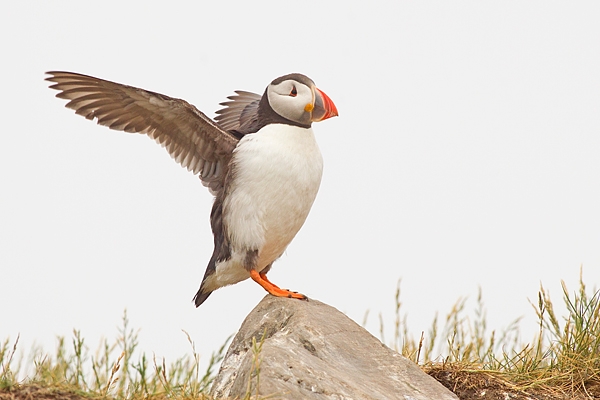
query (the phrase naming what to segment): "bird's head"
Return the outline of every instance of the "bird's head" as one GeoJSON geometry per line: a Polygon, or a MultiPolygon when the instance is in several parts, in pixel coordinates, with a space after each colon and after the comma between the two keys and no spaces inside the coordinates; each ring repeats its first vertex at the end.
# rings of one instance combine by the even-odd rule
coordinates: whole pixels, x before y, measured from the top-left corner
{"type": "Polygon", "coordinates": [[[334,103],[325,93],[318,89],[311,79],[301,74],[293,73],[278,78],[272,81],[266,90],[266,96],[269,104],[273,111],[284,118],[302,125],[310,126],[312,122],[318,122],[338,115],[337,109],[334,103]]]}

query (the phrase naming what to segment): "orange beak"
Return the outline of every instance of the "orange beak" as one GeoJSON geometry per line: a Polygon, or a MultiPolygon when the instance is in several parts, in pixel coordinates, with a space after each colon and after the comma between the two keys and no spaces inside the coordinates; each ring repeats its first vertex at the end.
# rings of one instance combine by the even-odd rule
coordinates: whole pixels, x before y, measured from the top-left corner
{"type": "Polygon", "coordinates": [[[312,110],[312,114],[311,121],[316,122],[324,120],[333,117],[338,116],[338,112],[336,107],[332,100],[322,91],[315,87],[315,98],[314,109],[312,110]]]}

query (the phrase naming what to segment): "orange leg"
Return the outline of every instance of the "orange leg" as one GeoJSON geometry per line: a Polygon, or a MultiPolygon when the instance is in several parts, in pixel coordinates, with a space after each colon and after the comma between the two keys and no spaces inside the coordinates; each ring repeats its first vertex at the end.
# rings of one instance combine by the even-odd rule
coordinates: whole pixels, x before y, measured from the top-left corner
{"type": "Polygon", "coordinates": [[[306,300],[307,298],[305,295],[287,290],[281,289],[277,286],[272,283],[266,278],[266,274],[261,274],[254,270],[250,270],[250,275],[252,279],[260,285],[268,292],[272,295],[278,297],[285,297],[306,300]]]}
{"type": "Polygon", "coordinates": [[[277,289],[281,289],[279,287],[271,282],[270,281],[267,277],[266,273],[260,272],[259,274],[260,278],[277,289]]]}

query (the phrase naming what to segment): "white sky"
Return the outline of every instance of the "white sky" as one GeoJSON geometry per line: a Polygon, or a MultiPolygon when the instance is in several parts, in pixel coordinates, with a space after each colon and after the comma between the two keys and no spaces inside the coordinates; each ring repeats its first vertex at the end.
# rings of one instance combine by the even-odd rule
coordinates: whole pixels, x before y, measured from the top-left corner
{"type": "Polygon", "coordinates": [[[196,178],[178,166],[163,149],[147,138],[109,130],[75,115],[44,83],[44,70],[66,70],[84,73],[186,99],[210,116],[234,89],[262,92],[271,79],[289,72],[305,72],[335,101],[341,117],[314,125],[326,165],[321,189],[307,223],[269,275],[274,282],[330,304],[360,323],[366,310],[370,310],[369,329],[377,335],[379,311],[392,329],[395,284],[402,277],[402,302],[414,337],[427,330],[437,310],[443,316],[461,295],[474,299],[481,285],[491,328],[501,330],[519,316],[526,316],[521,327],[528,336],[537,330],[528,298],[535,299],[541,281],[559,302],[561,278],[574,290],[581,264],[588,287],[600,281],[600,2],[511,1],[399,2],[249,2],[170,2],[168,6],[139,2],[29,2],[4,3],[0,11],[2,140],[0,144],[0,339],[20,337],[26,350],[34,341],[52,350],[56,335],[68,335],[78,327],[94,351],[100,336],[114,337],[125,307],[133,326],[140,329],[141,349],[171,360],[190,350],[181,328],[189,332],[205,360],[237,327],[266,293],[250,280],[214,293],[199,310],[191,304],[212,251],[209,215],[212,198],[196,178]]]}

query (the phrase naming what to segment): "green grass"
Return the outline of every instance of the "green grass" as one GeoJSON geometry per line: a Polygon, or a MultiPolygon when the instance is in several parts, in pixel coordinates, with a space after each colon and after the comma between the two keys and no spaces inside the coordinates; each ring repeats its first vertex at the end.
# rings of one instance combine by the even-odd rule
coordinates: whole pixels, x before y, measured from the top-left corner
{"type": "Polygon", "coordinates": [[[53,355],[49,355],[40,349],[33,349],[26,363],[15,359],[18,343],[18,336],[13,344],[7,339],[0,345],[0,390],[9,391],[25,384],[54,388],[93,397],[121,399],[162,398],[185,399],[203,399],[216,373],[216,368],[222,359],[229,339],[210,357],[208,368],[202,372],[199,366],[200,358],[188,333],[183,331],[191,348],[190,353],[168,365],[164,359],[160,360],[142,353],[137,359],[133,359],[138,343],[138,332],[131,328],[125,311],[116,341],[111,343],[103,339],[94,354],[90,354],[87,346],[79,331],[74,330],[69,346],[64,337],[59,337],[57,347],[53,355]],[[18,378],[25,374],[27,378],[20,383],[18,378]]]}
{"type": "MultiPolygon", "coordinates": [[[[429,331],[414,337],[410,333],[402,307],[399,284],[395,296],[394,336],[388,345],[418,364],[433,376],[440,370],[463,374],[461,379],[473,386],[478,385],[476,375],[493,376],[496,381],[516,390],[542,390],[560,393],[583,393],[583,398],[591,398],[590,390],[600,387],[600,292],[588,290],[580,277],[579,288],[571,293],[563,282],[562,300],[566,307],[566,315],[558,316],[548,292],[544,287],[540,288],[537,299],[532,306],[537,317],[536,336],[528,343],[520,343],[519,320],[515,320],[508,328],[500,332],[494,330],[488,331],[483,296],[479,293],[474,311],[470,313],[465,309],[466,299],[459,299],[443,321],[434,320],[429,331]]],[[[114,342],[103,340],[92,355],[79,331],[75,330],[70,340],[59,338],[56,350],[50,355],[39,349],[33,349],[28,359],[17,359],[18,338],[0,343],[0,393],[14,390],[30,385],[62,390],[92,398],[137,399],[159,398],[188,399],[205,398],[229,339],[211,357],[208,368],[202,372],[199,367],[199,356],[189,335],[183,332],[190,345],[190,353],[171,363],[144,355],[134,356],[138,343],[138,332],[131,328],[125,312],[118,336],[114,342]]],[[[260,376],[260,343],[254,343],[253,382],[249,382],[247,399],[252,398],[260,376]]],[[[384,320],[380,314],[381,334],[383,342],[384,320]]]]}
{"type": "MultiPolygon", "coordinates": [[[[466,372],[491,374],[513,388],[521,390],[542,389],[564,393],[586,393],[589,387],[600,388],[600,290],[588,291],[580,274],[579,287],[572,293],[562,281],[562,299],[566,307],[566,315],[559,317],[547,290],[541,286],[536,301],[532,306],[537,317],[537,333],[530,343],[520,343],[519,319],[515,320],[509,327],[501,332],[494,330],[488,333],[485,309],[481,290],[478,295],[475,309],[470,316],[465,309],[466,299],[459,299],[447,315],[441,331],[436,316],[429,330],[417,339],[410,334],[400,299],[400,283],[397,288],[395,299],[396,311],[394,339],[388,345],[418,364],[426,371],[437,368],[466,372]]],[[[379,322],[383,333],[383,322],[379,322]]]]}

